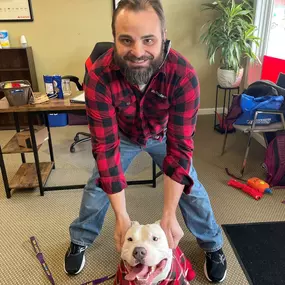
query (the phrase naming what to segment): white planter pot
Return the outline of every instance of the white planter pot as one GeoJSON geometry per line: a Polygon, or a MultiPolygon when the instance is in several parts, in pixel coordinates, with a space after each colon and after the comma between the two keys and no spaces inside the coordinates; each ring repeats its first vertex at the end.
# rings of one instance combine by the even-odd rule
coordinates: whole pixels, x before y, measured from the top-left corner
{"type": "Polygon", "coordinates": [[[232,70],[227,70],[218,68],[217,73],[217,78],[218,82],[221,87],[230,88],[237,87],[240,85],[243,75],[244,69],[242,68],[239,70],[237,74],[232,70]]]}

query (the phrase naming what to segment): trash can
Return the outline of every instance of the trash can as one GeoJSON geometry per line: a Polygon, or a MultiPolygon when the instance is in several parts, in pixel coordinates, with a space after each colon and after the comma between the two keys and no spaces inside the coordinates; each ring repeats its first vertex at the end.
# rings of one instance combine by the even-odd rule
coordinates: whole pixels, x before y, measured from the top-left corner
{"type": "Polygon", "coordinates": [[[68,123],[68,118],[66,113],[50,113],[49,115],[48,113],[48,118],[50,127],[57,127],[66,126],[68,123]]]}

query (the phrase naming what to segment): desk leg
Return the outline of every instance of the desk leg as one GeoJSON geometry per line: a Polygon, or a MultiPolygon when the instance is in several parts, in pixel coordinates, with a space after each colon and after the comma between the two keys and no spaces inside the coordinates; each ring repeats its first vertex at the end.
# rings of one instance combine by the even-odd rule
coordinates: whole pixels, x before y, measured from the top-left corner
{"type": "MultiPolygon", "coordinates": [[[[13,113],[15,125],[17,133],[20,132],[20,126],[19,122],[18,115],[17,113],[13,113]]],[[[26,163],[25,154],[23,153],[21,153],[21,158],[23,163],[26,163]]]]}
{"type": "Polygon", "coordinates": [[[54,163],[53,165],[53,169],[55,169],[55,164],[54,159],[53,149],[51,136],[49,123],[48,118],[48,116],[46,112],[44,112],[44,118],[45,124],[47,128],[48,132],[48,136],[49,138],[48,140],[49,150],[51,162],[53,162],[54,163]]]}
{"type": "Polygon", "coordinates": [[[28,115],[29,128],[31,136],[34,156],[36,168],[38,179],[40,191],[41,196],[44,196],[44,190],[42,180],[42,176],[41,176],[39,160],[38,151],[36,143],[34,128],[33,123],[33,116],[31,112],[29,112],[28,115]]]}
{"type": "Polygon", "coordinates": [[[9,185],[8,180],[7,173],[5,167],[2,151],[1,146],[0,147],[0,166],[2,174],[4,186],[5,187],[6,195],[7,198],[11,198],[11,194],[9,185]]]}

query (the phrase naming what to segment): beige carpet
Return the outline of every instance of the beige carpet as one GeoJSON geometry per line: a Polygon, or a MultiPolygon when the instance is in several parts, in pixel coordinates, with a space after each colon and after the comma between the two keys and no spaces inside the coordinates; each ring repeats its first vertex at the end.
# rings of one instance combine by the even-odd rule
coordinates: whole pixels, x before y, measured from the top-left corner
{"type": "MultiPolygon", "coordinates": [[[[68,229],[69,225],[77,215],[81,200],[82,190],[73,190],[46,192],[44,197],[39,196],[39,189],[13,192],[11,199],[6,199],[2,179],[0,179],[0,284],[6,285],[13,284],[27,284],[32,285],[49,284],[36,258],[29,241],[29,237],[34,235],[37,239],[47,262],[57,284],[78,284],[116,272],[119,257],[114,248],[113,238],[114,216],[111,209],[108,211],[102,233],[95,243],[87,250],[87,263],[82,273],[75,277],[68,277],[63,270],[63,258],[69,243],[69,236],[68,229]]],[[[200,116],[196,133],[194,163],[201,181],[208,190],[216,217],[219,224],[284,220],[285,205],[280,202],[285,199],[285,190],[274,190],[273,196],[266,196],[258,202],[247,196],[238,190],[229,187],[225,184],[229,178],[225,173],[224,167],[228,167],[237,174],[240,167],[246,144],[246,136],[239,134],[234,134],[229,136],[227,152],[222,158],[220,154],[223,136],[213,131],[213,118],[209,116],[200,116]]],[[[89,143],[85,143],[77,147],[76,153],[69,154],[69,147],[76,132],[87,127],[73,126],[74,127],[52,128],[53,141],[57,168],[48,181],[49,185],[60,185],[75,183],[85,183],[94,164],[89,143]]],[[[127,189],[127,206],[131,219],[144,223],[151,223],[160,218],[162,206],[163,182],[159,177],[157,189],[146,186],[132,186],[127,189]]],[[[181,241],[181,247],[192,262],[198,276],[192,285],[208,284],[202,272],[204,257],[194,238],[185,227],[179,211],[179,220],[185,232],[185,236],[181,241]]],[[[228,275],[224,284],[248,284],[246,279],[229,243],[225,237],[224,250],[227,256],[228,264],[228,275]]],[[[255,140],[252,144],[246,176],[250,177],[255,175],[264,178],[260,165],[264,156],[264,150],[255,140]]],[[[150,178],[150,160],[146,154],[138,157],[129,170],[127,178],[150,178]]],[[[6,166],[10,179],[20,165],[20,155],[5,155],[6,166]]],[[[14,131],[0,131],[0,143],[2,147],[12,136],[14,131]]],[[[40,161],[48,161],[49,156],[46,142],[40,150],[40,161]]],[[[33,161],[33,157],[29,154],[28,161],[33,161]]],[[[104,284],[112,284],[111,281],[104,284]]]]}

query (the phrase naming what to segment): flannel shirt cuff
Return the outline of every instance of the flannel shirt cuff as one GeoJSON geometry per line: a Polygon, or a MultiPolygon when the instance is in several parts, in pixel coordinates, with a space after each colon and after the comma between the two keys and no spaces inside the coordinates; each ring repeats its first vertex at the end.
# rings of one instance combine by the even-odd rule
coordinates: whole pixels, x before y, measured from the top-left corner
{"type": "Polygon", "coordinates": [[[187,195],[191,193],[191,187],[192,187],[194,183],[188,172],[171,156],[166,156],[163,163],[163,172],[173,180],[180,184],[185,185],[183,192],[187,195]]]}
{"type": "Polygon", "coordinates": [[[105,193],[108,194],[113,194],[118,193],[127,188],[127,183],[125,178],[124,175],[120,175],[122,176],[108,177],[101,177],[96,180],[96,185],[102,188],[105,193]]]}

